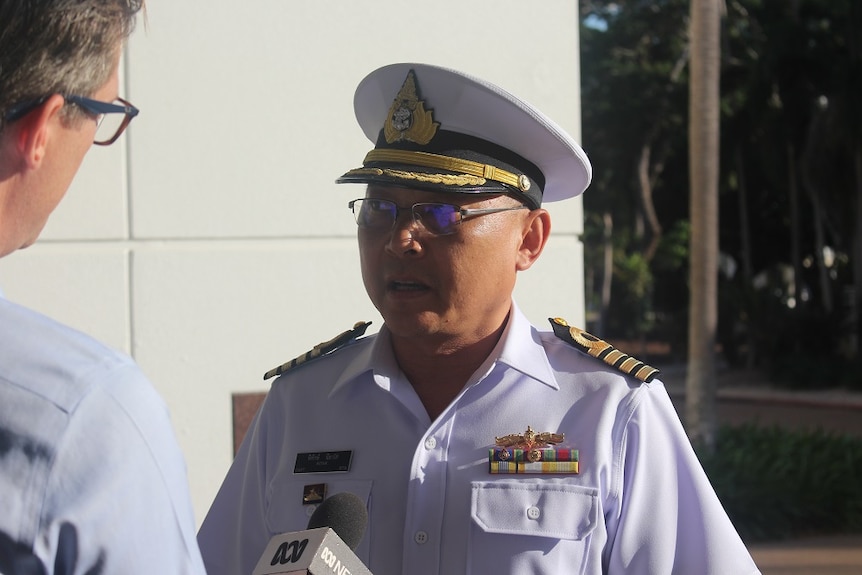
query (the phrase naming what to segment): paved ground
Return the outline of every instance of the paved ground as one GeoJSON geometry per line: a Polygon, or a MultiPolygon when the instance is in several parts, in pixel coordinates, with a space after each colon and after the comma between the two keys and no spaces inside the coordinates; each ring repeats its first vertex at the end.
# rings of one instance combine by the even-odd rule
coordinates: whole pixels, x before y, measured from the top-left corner
{"type": "Polygon", "coordinates": [[[804,539],[772,544],[760,544],[749,547],[752,555],[763,575],[862,575],[862,535],[845,535],[841,536],[804,539]]]}
{"type": "MultiPolygon", "coordinates": [[[[778,425],[795,429],[819,429],[862,437],[862,393],[837,390],[810,392],[791,392],[774,388],[757,371],[721,371],[719,375],[717,398],[717,413],[719,422],[735,424],[746,422],[756,422],[766,425],[778,425]]],[[[807,538],[780,542],[751,545],[750,550],[763,575],[862,575],[862,534],[807,538]]],[[[685,369],[677,367],[662,369],[662,377],[679,411],[684,400],[685,369]]]]}

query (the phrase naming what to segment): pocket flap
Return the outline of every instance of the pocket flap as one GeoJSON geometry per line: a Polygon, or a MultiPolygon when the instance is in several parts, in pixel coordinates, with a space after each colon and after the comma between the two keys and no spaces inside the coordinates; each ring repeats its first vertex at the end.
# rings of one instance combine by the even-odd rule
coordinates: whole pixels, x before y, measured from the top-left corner
{"type": "Polygon", "coordinates": [[[598,489],[558,483],[542,483],[503,481],[473,482],[471,515],[474,522],[486,532],[519,535],[528,535],[569,540],[581,540],[595,528],[598,516],[598,489]]]}

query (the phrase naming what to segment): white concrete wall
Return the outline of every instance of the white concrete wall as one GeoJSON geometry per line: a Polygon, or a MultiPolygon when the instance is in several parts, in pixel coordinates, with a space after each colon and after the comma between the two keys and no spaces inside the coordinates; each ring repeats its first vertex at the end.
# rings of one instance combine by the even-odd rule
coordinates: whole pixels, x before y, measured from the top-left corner
{"type": "MultiPolygon", "coordinates": [[[[362,320],[373,320],[372,333],[382,322],[367,300],[359,276],[354,222],[345,204],[363,193],[361,186],[333,184],[338,175],[359,164],[370,147],[354,120],[351,103],[355,86],[372,68],[398,61],[418,61],[454,67],[490,80],[535,104],[579,139],[579,76],[576,1],[438,0],[424,4],[394,0],[339,1],[331,0],[148,0],[147,23],[138,26],[124,57],[125,95],[142,110],[124,137],[111,148],[92,148],[73,186],[36,245],[0,260],[0,283],[7,297],[53,316],[132,354],[168,403],[187,460],[197,521],[201,522],[232,458],[231,393],[268,389],[261,374],[362,320]]],[[[546,328],[549,315],[583,323],[581,202],[547,204],[554,219],[553,237],[539,264],[521,276],[515,298],[533,321],[546,328]]]]}

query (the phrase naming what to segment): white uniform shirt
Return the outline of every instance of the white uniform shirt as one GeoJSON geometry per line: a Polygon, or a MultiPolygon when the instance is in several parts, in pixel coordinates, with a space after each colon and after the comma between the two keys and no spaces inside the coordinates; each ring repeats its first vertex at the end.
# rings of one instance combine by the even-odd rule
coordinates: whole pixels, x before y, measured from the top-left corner
{"type": "Polygon", "coordinates": [[[41,561],[49,574],[204,574],[204,568],[197,545],[184,460],[175,438],[165,405],[131,359],[102,345],[91,338],[36,313],[0,298],[0,530],[7,542],[17,542],[22,550],[30,549],[41,561]]]}
{"type": "Polygon", "coordinates": [[[375,575],[397,575],[626,573],[698,575],[758,573],[757,568],[727,517],[694,454],[662,383],[642,384],[568,345],[549,332],[538,332],[513,305],[512,317],[496,349],[447,409],[433,423],[393,358],[385,325],[381,333],[287,372],[275,381],[197,537],[210,575],[250,574],[272,534],[305,529],[313,506],[302,505],[304,486],[325,483],[327,495],[350,490],[368,503],[368,529],[356,552],[375,575]],[[565,433],[565,444],[580,451],[579,475],[491,475],[488,455],[496,437],[523,432],[530,426],[536,432],[565,433]],[[351,468],[345,473],[294,474],[298,453],[352,452],[351,468]]]}

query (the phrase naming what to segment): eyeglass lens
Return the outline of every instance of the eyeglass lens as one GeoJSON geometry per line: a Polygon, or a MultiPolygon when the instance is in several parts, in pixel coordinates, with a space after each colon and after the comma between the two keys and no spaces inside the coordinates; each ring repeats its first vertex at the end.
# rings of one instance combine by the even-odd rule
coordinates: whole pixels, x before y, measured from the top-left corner
{"type": "Polygon", "coordinates": [[[67,95],[66,102],[75,105],[94,118],[97,123],[97,131],[93,142],[98,145],[110,145],[119,137],[128,125],[132,118],[138,114],[138,110],[123,98],[117,98],[112,102],[105,102],[75,95],[67,95]]]}
{"type": "Polygon", "coordinates": [[[98,127],[94,139],[94,143],[104,143],[113,141],[115,136],[124,126],[127,122],[126,115],[119,113],[111,113],[109,114],[99,114],[97,121],[98,127]]]}
{"type": "MultiPolygon", "coordinates": [[[[376,230],[390,230],[394,224],[401,209],[393,202],[387,200],[371,199],[354,200],[351,204],[358,226],[376,230]]],[[[448,204],[428,203],[416,203],[410,209],[414,220],[421,224],[430,233],[440,235],[452,233],[460,219],[460,209],[456,206],[448,204]]]]}

